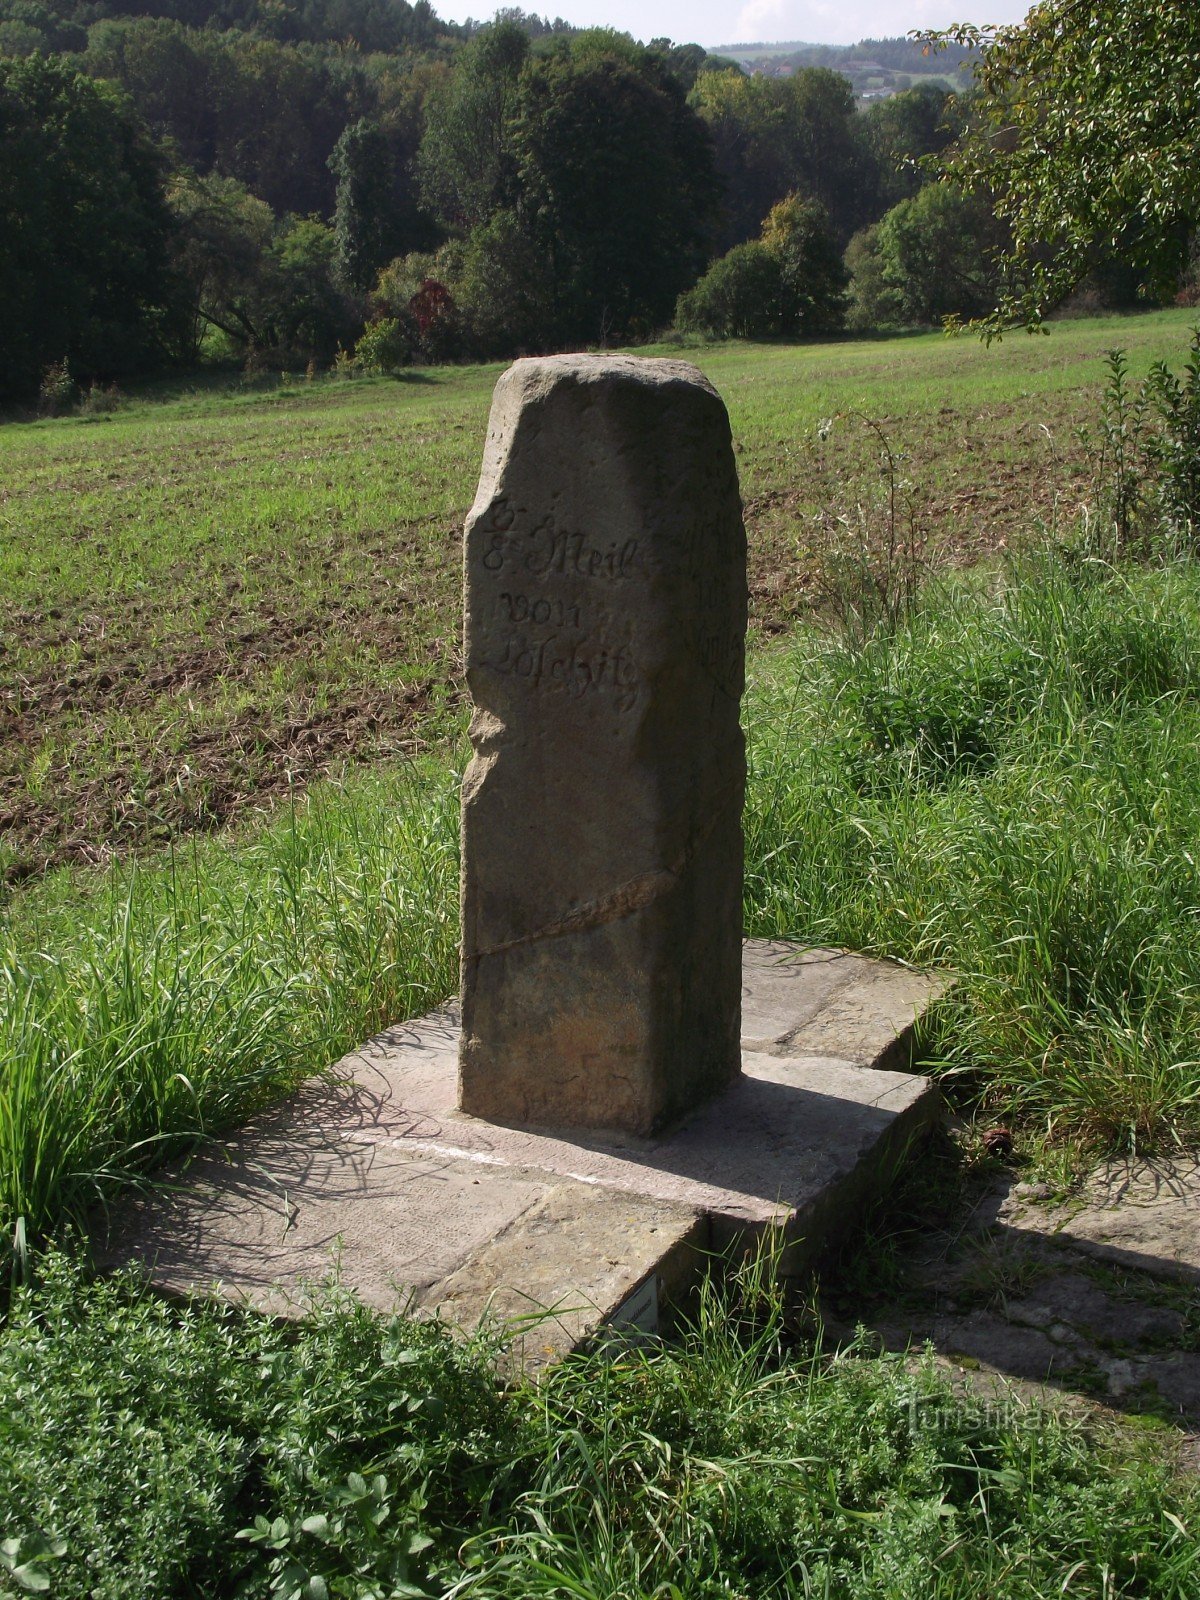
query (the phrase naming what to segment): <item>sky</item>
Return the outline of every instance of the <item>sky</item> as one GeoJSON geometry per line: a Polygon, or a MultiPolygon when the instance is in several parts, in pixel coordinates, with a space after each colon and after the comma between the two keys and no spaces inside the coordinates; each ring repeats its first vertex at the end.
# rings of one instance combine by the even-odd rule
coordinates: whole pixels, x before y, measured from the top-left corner
{"type": "MultiPolygon", "coordinates": [[[[866,37],[898,37],[914,29],[943,27],[958,21],[1004,24],[1023,20],[1032,0],[556,0],[517,0],[526,11],[561,17],[574,24],[611,26],[644,41],[665,36],[677,42],[696,42],[708,48],[718,45],[759,41],[800,41],[808,43],[849,44],[866,37]]],[[[435,11],[450,20],[490,16],[499,4],[514,0],[449,0],[443,5],[434,0],[435,11]]]]}

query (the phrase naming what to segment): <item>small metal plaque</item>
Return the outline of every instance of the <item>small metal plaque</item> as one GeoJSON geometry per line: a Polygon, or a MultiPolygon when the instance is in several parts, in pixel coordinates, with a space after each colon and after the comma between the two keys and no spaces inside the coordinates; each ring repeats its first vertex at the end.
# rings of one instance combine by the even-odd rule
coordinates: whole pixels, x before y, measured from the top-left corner
{"type": "Polygon", "coordinates": [[[607,1319],[606,1329],[633,1341],[639,1336],[655,1337],[659,1329],[659,1285],[657,1273],[651,1273],[607,1319]]]}

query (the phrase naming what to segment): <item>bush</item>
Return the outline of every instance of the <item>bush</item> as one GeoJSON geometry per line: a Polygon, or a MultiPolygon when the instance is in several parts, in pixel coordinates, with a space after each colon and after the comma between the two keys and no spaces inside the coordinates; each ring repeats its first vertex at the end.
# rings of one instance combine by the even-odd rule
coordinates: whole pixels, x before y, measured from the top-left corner
{"type": "Polygon", "coordinates": [[[66,358],[47,365],[43,373],[38,390],[38,409],[42,416],[58,416],[70,408],[75,396],[76,388],[66,358]]]}
{"type": "Polygon", "coordinates": [[[783,1300],[755,1261],[721,1291],[707,1284],[677,1346],[577,1356],[550,1370],[539,1387],[499,1384],[484,1341],[455,1338],[437,1321],[380,1317],[335,1294],[308,1321],[287,1326],[203,1302],[171,1307],[118,1280],[98,1283],[55,1261],[41,1290],[19,1295],[0,1343],[0,1390],[12,1403],[0,1441],[1,1566],[25,1566],[23,1587],[74,1600],[237,1594],[247,1600],[445,1596],[490,1600],[584,1597],[789,1600],[807,1593],[838,1600],[971,1600],[1101,1593],[1170,1600],[1195,1593],[1199,1555],[1189,1528],[1200,1511],[1196,1489],[1111,1428],[1098,1438],[1076,1414],[1011,1398],[985,1404],[955,1391],[930,1358],[903,1363],[857,1343],[831,1356],[797,1347],[785,1323],[783,1300]]]}
{"type": "Polygon", "coordinates": [[[284,1596],[283,1563],[324,1572],[333,1594],[406,1593],[396,1578],[421,1576],[411,1545],[431,1544],[423,1529],[467,1518],[518,1435],[481,1345],[469,1346],[436,1321],[379,1317],[331,1291],[307,1323],[294,1327],[212,1304],[168,1305],[124,1277],[91,1282],[68,1258],[43,1259],[40,1286],[17,1294],[0,1340],[0,1390],[5,1396],[4,1428],[0,1430],[0,1501],[4,1542],[18,1561],[34,1558],[58,1600],[107,1600],[194,1595],[284,1596]],[[365,1561],[388,1586],[382,1591],[350,1586],[365,1561]]]}
{"type": "Polygon", "coordinates": [[[1108,377],[1102,399],[1100,421],[1095,436],[1081,428],[1079,437],[1093,458],[1096,510],[1088,529],[1089,553],[1107,560],[1133,555],[1156,558],[1194,553],[1200,528],[1200,330],[1194,329],[1181,378],[1162,361],[1154,363],[1146,380],[1136,387],[1130,383],[1126,358],[1118,348],[1107,352],[1108,377]]]}
{"type": "Polygon", "coordinates": [[[831,236],[827,214],[820,204],[792,193],[772,208],[764,222],[760,239],[739,245],[711,265],[702,280],[678,299],[676,325],[683,331],[706,332],[718,337],[760,338],[783,334],[792,336],[834,331],[843,323],[847,275],[831,236]]]}
{"type": "Polygon", "coordinates": [[[808,334],[837,331],[843,326],[848,275],[830,228],[828,213],[820,203],[792,193],[774,206],[763,223],[761,241],[779,262],[783,287],[783,321],[785,332],[808,334]]]}
{"type": "Polygon", "coordinates": [[[104,385],[94,380],[79,402],[78,410],[81,415],[92,416],[111,414],[121,408],[124,402],[124,397],[116,384],[104,385]]]}
{"type": "Polygon", "coordinates": [[[464,310],[464,248],[460,241],[452,241],[434,253],[416,252],[394,259],[380,273],[370,301],[376,317],[398,321],[411,346],[410,360],[420,359],[435,363],[453,361],[474,347],[470,316],[464,310]]]}
{"type": "Polygon", "coordinates": [[[386,374],[412,363],[414,348],[414,330],[410,321],[394,317],[382,317],[368,324],[355,346],[354,361],[357,369],[365,373],[386,374]]]}
{"type": "Polygon", "coordinates": [[[764,338],[781,333],[783,322],[783,278],[778,258],[759,241],[738,245],[713,264],[695,286],[681,295],[677,304],[676,322],[681,331],[706,332],[716,337],[764,338]]]}
{"type": "Polygon", "coordinates": [[[994,261],[1006,233],[986,201],[967,196],[945,184],[929,184],[915,196],[894,206],[879,223],[855,236],[847,250],[847,264],[852,272],[851,325],[856,328],[934,324],[948,317],[967,318],[983,314],[995,303],[999,277],[994,261]]]}

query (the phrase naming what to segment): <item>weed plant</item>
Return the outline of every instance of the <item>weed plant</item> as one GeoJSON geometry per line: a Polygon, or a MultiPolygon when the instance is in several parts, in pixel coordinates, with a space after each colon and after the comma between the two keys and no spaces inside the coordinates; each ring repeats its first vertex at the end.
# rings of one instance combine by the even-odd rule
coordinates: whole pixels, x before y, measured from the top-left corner
{"type": "Polygon", "coordinates": [[[456,982],[457,789],[452,775],[405,770],[283,809],[274,824],[233,851],[211,840],[154,868],[113,869],[81,900],[77,881],[16,901],[0,939],[0,1225],[8,1250],[19,1252],[56,1222],[106,1202],[115,1189],[216,1128],[241,1120],[391,1021],[425,1009],[448,994],[456,982]]]}
{"type": "Polygon", "coordinates": [[[7,1407],[0,1443],[0,1590],[50,1585],[58,1600],[234,1594],[254,1600],[437,1596],[450,1600],[794,1600],[815,1595],[834,1600],[1037,1600],[1065,1594],[1191,1600],[1200,1584],[1200,1496],[1141,1435],[1091,1428],[1079,1415],[1007,1398],[985,1406],[955,1392],[931,1362],[877,1356],[862,1341],[834,1355],[790,1339],[781,1306],[756,1265],[725,1293],[706,1286],[691,1325],[675,1348],[607,1351],[569,1359],[535,1388],[495,1380],[495,1330],[467,1343],[436,1322],[380,1317],[332,1291],[308,1323],[290,1327],[201,1303],[175,1309],[120,1280],[92,1283],[62,1258],[52,1258],[39,1288],[20,1292],[0,1341],[0,1389],[7,1407]]]}
{"type": "Polygon", "coordinates": [[[751,933],[805,937],[953,970],[959,985],[940,1015],[938,1051],[948,1071],[991,1106],[1024,1116],[1047,1132],[1129,1149],[1200,1132],[1200,868],[1200,576],[1193,567],[1123,568],[1046,556],[992,575],[934,583],[901,626],[878,632],[862,649],[810,635],[781,655],[751,698],[751,775],[747,821],[747,921],[751,933]]]}
{"type": "Polygon", "coordinates": [[[1135,387],[1131,379],[1128,359],[1121,349],[1110,349],[1105,356],[1107,374],[1095,436],[1086,426],[1078,431],[1092,457],[1095,482],[1094,506],[1087,515],[1092,553],[1113,560],[1132,554],[1194,555],[1197,551],[1197,535],[1200,530],[1200,327],[1193,328],[1187,356],[1178,375],[1161,359],[1153,362],[1145,379],[1135,387]]]}

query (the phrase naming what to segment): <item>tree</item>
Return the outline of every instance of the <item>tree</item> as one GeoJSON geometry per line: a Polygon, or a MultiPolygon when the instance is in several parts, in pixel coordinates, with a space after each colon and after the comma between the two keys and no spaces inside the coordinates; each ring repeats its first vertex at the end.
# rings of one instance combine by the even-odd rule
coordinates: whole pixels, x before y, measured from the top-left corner
{"type": "Polygon", "coordinates": [[[334,224],[340,275],[351,288],[366,289],[374,280],[381,267],[397,254],[401,245],[396,187],[396,176],[388,141],[378,126],[364,117],[345,128],[327,163],[337,180],[334,224]]]}
{"type": "Polygon", "coordinates": [[[1116,250],[1137,265],[1149,290],[1161,292],[1172,284],[1187,236],[1200,215],[1200,9],[1195,0],[1149,0],[1135,7],[1122,0],[1045,0],[1033,6],[1023,24],[986,31],[964,26],[932,37],[980,48],[976,95],[965,132],[944,163],[946,173],[967,188],[994,196],[996,209],[1012,228],[1008,283],[989,325],[994,332],[1004,321],[1020,320],[1033,325],[1085,275],[1097,250],[1116,250]]]}
{"type": "Polygon", "coordinates": [[[838,330],[843,324],[847,274],[831,232],[827,215],[821,203],[792,193],[774,206],[765,218],[760,239],[738,245],[712,264],[701,280],[678,300],[676,319],[680,328],[710,332],[719,337],[801,336],[838,330]]]}
{"type": "Polygon", "coordinates": [[[189,315],[179,354],[191,364],[199,360],[208,330],[217,329],[237,348],[263,344],[266,338],[257,323],[275,220],[269,206],[249,193],[236,179],[213,174],[202,176],[185,169],[173,177],[168,194],[175,219],[174,255],[176,271],[186,290],[189,315]]]}
{"type": "Polygon", "coordinates": [[[283,219],[267,252],[268,271],[261,288],[257,319],[266,348],[280,350],[286,358],[330,360],[339,344],[349,344],[363,321],[359,310],[341,291],[338,284],[337,247],[333,231],[315,217],[293,217],[283,219]]]}
{"type": "Polygon", "coordinates": [[[538,352],[545,349],[554,332],[555,288],[548,258],[513,211],[502,211],[471,233],[463,253],[457,290],[476,353],[486,358],[538,352]]]}
{"type": "Polygon", "coordinates": [[[921,165],[925,159],[943,150],[959,130],[960,106],[969,103],[969,96],[957,101],[941,85],[923,84],[872,103],[861,116],[861,129],[874,166],[876,216],[881,214],[903,199],[910,198],[929,180],[921,165]]]}
{"type": "Polygon", "coordinates": [[[841,246],[866,217],[861,209],[870,189],[870,164],[849,81],[826,68],[805,68],[788,78],[744,77],[735,73],[701,72],[692,91],[691,103],[706,124],[713,144],[716,170],[724,189],[724,224],[716,238],[720,249],[755,235],[770,207],[794,190],[823,201],[841,246]]]}
{"type": "Polygon", "coordinates": [[[856,327],[929,325],[947,318],[972,318],[983,314],[993,304],[1000,280],[997,264],[1008,238],[985,199],[965,194],[948,184],[928,184],[913,197],[894,206],[878,224],[852,240],[846,255],[854,270],[851,322],[856,327]]]}
{"type": "Polygon", "coordinates": [[[511,138],[521,70],[529,51],[528,34],[514,22],[503,22],[480,33],[460,52],[450,77],[430,95],[426,110],[426,124],[417,162],[422,194],[427,205],[449,226],[468,228],[484,222],[513,197],[514,161],[511,138]]]}
{"type": "Polygon", "coordinates": [[[99,21],[90,32],[81,65],[92,77],[117,83],[124,89],[155,136],[170,143],[180,164],[204,174],[211,169],[216,156],[218,99],[210,40],[167,18],[130,18],[99,21]]]}
{"type": "Polygon", "coordinates": [[[832,233],[827,212],[821,202],[792,193],[773,207],[764,222],[761,237],[763,245],[779,262],[783,295],[783,323],[785,331],[803,335],[835,331],[843,327],[848,274],[832,233]]]}
{"type": "Polygon", "coordinates": [[[190,316],[180,349],[186,360],[198,360],[208,331],[217,330],[227,343],[227,352],[243,357],[271,355],[272,361],[330,359],[339,344],[350,343],[361,322],[361,307],[343,292],[335,232],[316,218],[290,215],[277,222],[269,207],[233,178],[182,172],[171,183],[171,201],[176,219],[175,254],[177,272],[187,291],[190,316]]]}
{"type": "Polygon", "coordinates": [[[34,391],[46,365],[66,359],[74,376],[107,379],[144,369],[165,354],[178,308],[167,253],[172,221],[164,198],[161,162],[126,99],[109,85],[96,83],[58,61],[35,56],[0,60],[0,394],[16,397],[34,391]]]}
{"type": "Polygon", "coordinates": [[[694,278],[705,256],[705,236],[715,203],[715,185],[704,127],[688,106],[682,89],[650,51],[605,31],[592,30],[549,57],[531,61],[522,78],[519,118],[513,141],[518,161],[517,214],[529,237],[545,255],[554,286],[554,312],[543,336],[548,344],[573,344],[642,336],[670,321],[677,295],[694,278]]]}
{"type": "Polygon", "coordinates": [[[0,53],[11,56],[72,51],[85,48],[87,36],[84,28],[60,15],[51,6],[42,4],[40,0],[0,0],[0,53]]]}
{"type": "Polygon", "coordinates": [[[707,332],[719,338],[736,337],[758,339],[779,335],[783,330],[783,282],[778,258],[759,241],[750,241],[737,245],[712,264],[697,284],[679,297],[676,314],[677,327],[685,331],[707,332]]]}
{"type": "Polygon", "coordinates": [[[357,120],[367,95],[362,71],[310,46],[298,47],[235,31],[198,30],[163,18],[137,17],[103,22],[93,29],[81,64],[92,76],[115,81],[125,89],[155,136],[175,148],[179,161],[203,174],[215,169],[239,179],[277,213],[331,213],[334,201],[334,180],[327,161],[346,123],[357,120]]]}

